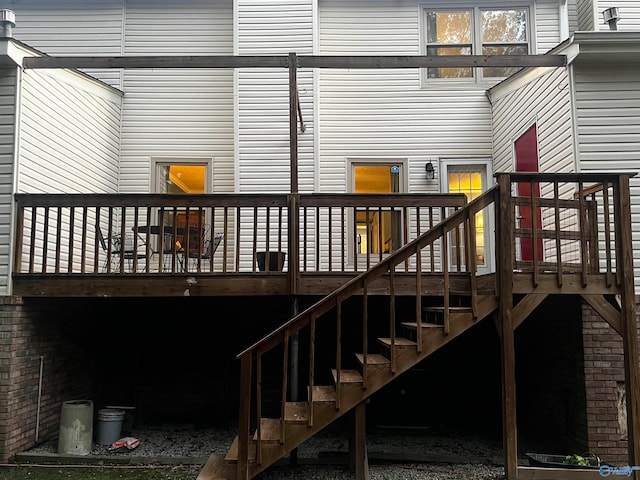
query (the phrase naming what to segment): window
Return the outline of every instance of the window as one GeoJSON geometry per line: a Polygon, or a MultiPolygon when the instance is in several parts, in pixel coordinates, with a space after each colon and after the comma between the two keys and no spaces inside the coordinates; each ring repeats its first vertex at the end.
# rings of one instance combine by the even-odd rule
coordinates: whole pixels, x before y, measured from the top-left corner
{"type": "MultiPolygon", "coordinates": [[[[455,55],[525,55],[529,53],[529,9],[524,7],[510,8],[483,8],[478,7],[466,9],[425,9],[426,55],[440,56],[455,55]]],[[[477,80],[506,77],[516,71],[521,67],[499,67],[469,68],[443,67],[439,68],[427,68],[427,79],[473,79],[477,80]]]]}
{"type": "MultiPolygon", "coordinates": [[[[379,210],[360,210],[356,211],[357,249],[358,254],[380,254],[392,252],[401,246],[401,222],[400,211],[393,211],[389,209],[379,210]]],[[[374,163],[353,163],[353,192],[358,193],[392,193],[401,191],[402,164],[398,162],[388,163],[382,162],[374,163]]]]}
{"type": "MultiPolygon", "coordinates": [[[[208,192],[208,175],[211,165],[209,160],[154,159],[155,171],[155,192],[166,194],[203,194],[208,192]]],[[[183,209],[162,211],[163,225],[175,225],[179,228],[205,228],[209,220],[204,211],[193,210],[188,212],[183,209]]],[[[193,248],[200,249],[201,245],[197,233],[195,238],[189,237],[190,252],[193,248]]],[[[176,238],[176,246],[180,248],[186,239],[179,235],[176,238]]]]}

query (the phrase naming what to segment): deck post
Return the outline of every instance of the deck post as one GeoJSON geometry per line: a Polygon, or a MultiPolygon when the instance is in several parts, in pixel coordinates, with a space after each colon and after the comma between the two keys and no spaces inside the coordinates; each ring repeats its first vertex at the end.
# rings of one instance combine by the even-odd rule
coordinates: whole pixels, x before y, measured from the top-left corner
{"type": "MultiPolygon", "coordinates": [[[[633,260],[631,222],[629,179],[627,175],[619,175],[615,207],[615,211],[618,215],[615,221],[616,229],[616,237],[619,243],[618,250],[622,258],[618,266],[622,271],[621,282],[621,309],[624,356],[624,364],[626,391],[629,466],[640,467],[640,373],[638,363],[637,326],[635,305],[633,260]]],[[[632,474],[634,479],[640,478],[638,471],[634,470],[632,474]]]]}
{"type": "Polygon", "coordinates": [[[366,444],[366,404],[363,400],[353,409],[354,423],[349,440],[349,466],[352,471],[355,470],[356,480],[370,480],[366,444]]]}
{"type": "Polygon", "coordinates": [[[497,247],[499,306],[499,330],[501,341],[502,385],[503,407],[503,440],[505,475],[507,480],[517,480],[517,433],[516,410],[515,371],[515,355],[513,317],[513,270],[512,261],[514,212],[512,205],[510,176],[506,174],[497,175],[499,188],[499,198],[496,229],[497,247]]]}
{"type": "Polygon", "coordinates": [[[298,290],[299,268],[299,206],[300,200],[299,196],[298,173],[298,114],[300,108],[297,81],[298,58],[295,52],[290,52],[288,57],[289,79],[289,115],[290,137],[290,190],[288,210],[288,245],[289,257],[288,264],[289,294],[296,295],[298,290]]]}
{"type": "Polygon", "coordinates": [[[236,480],[249,480],[249,474],[248,467],[249,461],[249,446],[250,424],[250,413],[251,399],[250,401],[251,386],[252,354],[247,352],[241,359],[240,394],[239,417],[238,440],[237,473],[236,480]]]}

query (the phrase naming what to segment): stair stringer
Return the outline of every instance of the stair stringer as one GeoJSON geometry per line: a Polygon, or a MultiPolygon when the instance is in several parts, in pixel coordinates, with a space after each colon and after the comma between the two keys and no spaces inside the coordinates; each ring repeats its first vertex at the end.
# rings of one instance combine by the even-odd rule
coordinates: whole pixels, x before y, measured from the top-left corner
{"type": "MultiPolygon", "coordinates": [[[[335,398],[331,400],[324,399],[314,400],[312,408],[313,414],[312,423],[284,421],[284,443],[261,441],[261,463],[256,463],[256,438],[250,439],[250,458],[248,468],[248,478],[253,478],[281,459],[304,442],[348,412],[356,406],[434,352],[474,326],[493,312],[497,307],[497,299],[493,296],[485,296],[478,302],[479,308],[475,314],[457,314],[455,320],[451,322],[449,333],[444,333],[443,329],[423,326],[422,348],[419,353],[416,344],[396,348],[395,372],[391,368],[391,360],[385,365],[368,363],[366,385],[363,377],[362,382],[342,381],[340,387],[340,408],[337,408],[336,385],[315,388],[331,388],[335,398]]],[[[237,480],[237,459],[230,458],[229,454],[233,448],[233,444],[226,456],[212,453],[196,480],[237,480]]],[[[362,361],[363,355],[359,354],[357,358],[362,361]]],[[[367,355],[373,359],[374,355],[367,355]]]]}

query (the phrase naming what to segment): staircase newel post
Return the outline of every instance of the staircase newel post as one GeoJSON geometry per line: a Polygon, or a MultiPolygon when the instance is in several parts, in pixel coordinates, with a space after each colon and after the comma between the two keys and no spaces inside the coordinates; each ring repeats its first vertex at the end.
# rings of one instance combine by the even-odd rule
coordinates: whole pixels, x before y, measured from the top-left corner
{"type": "Polygon", "coordinates": [[[501,339],[502,388],[503,402],[503,439],[505,474],[507,480],[517,480],[518,475],[517,462],[517,433],[516,410],[515,371],[515,355],[513,317],[513,275],[512,256],[514,247],[512,235],[514,223],[514,213],[511,194],[511,180],[509,174],[498,174],[499,198],[497,215],[496,235],[498,239],[497,250],[499,306],[499,332],[501,339]]]}
{"type": "Polygon", "coordinates": [[[242,356],[241,361],[240,395],[239,414],[238,447],[237,480],[249,480],[249,475],[248,466],[249,460],[248,456],[249,448],[250,424],[251,386],[252,354],[249,352],[242,356]]]}

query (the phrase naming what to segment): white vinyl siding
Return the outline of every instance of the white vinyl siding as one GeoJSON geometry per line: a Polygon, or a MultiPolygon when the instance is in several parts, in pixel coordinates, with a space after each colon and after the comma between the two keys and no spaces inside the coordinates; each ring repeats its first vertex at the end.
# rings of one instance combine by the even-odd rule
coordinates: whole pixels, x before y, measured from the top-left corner
{"type": "Polygon", "coordinates": [[[23,75],[21,108],[20,171],[18,181],[18,191],[32,193],[117,193],[121,98],[119,94],[77,74],[61,70],[26,70],[23,75]]]}
{"type": "MultiPolygon", "coordinates": [[[[640,161],[639,155],[640,149],[640,79],[637,66],[618,67],[614,70],[597,65],[592,67],[582,66],[575,69],[576,124],[579,143],[579,163],[581,172],[623,172],[638,173],[640,161]]],[[[636,289],[640,288],[640,176],[630,178],[630,184],[635,281],[636,289]]]]}
{"type": "Polygon", "coordinates": [[[526,129],[535,123],[537,128],[539,155],[539,171],[544,172],[571,172],[574,168],[571,109],[567,70],[558,68],[538,77],[512,92],[493,101],[493,135],[494,171],[499,172],[514,172],[513,143],[526,129]]]}
{"type": "Polygon", "coordinates": [[[604,22],[603,12],[611,7],[618,7],[620,18],[617,24],[617,29],[621,31],[636,31],[640,30],[640,2],[637,0],[611,0],[607,1],[589,0],[576,0],[577,4],[578,20],[578,31],[607,31],[610,29],[608,24],[604,22]]]}
{"type": "MultiPolygon", "coordinates": [[[[321,69],[320,74],[320,140],[321,164],[319,190],[325,192],[348,192],[346,158],[407,158],[410,192],[438,191],[438,157],[491,157],[490,107],[482,87],[472,84],[468,84],[469,89],[446,89],[439,85],[422,88],[419,69],[383,69],[371,70],[321,69]],[[425,162],[435,158],[436,180],[426,180],[425,162]]],[[[416,55],[420,53],[419,5],[414,1],[399,1],[392,4],[359,0],[320,0],[320,55],[357,55],[378,53],[384,55],[416,55]]]]}
{"type": "Polygon", "coordinates": [[[604,20],[602,12],[611,7],[618,7],[620,18],[617,24],[617,29],[620,31],[636,31],[640,30],[640,1],[636,0],[610,0],[606,1],[597,1],[597,16],[596,20],[598,25],[597,30],[604,31],[609,30],[609,26],[604,20]]]}
{"type": "Polygon", "coordinates": [[[560,37],[560,14],[558,0],[544,0],[535,2],[535,6],[532,30],[532,34],[535,41],[535,50],[530,53],[534,54],[544,54],[554,47],[562,40],[560,37]]]}
{"type": "MultiPolygon", "coordinates": [[[[574,158],[573,129],[569,78],[566,69],[556,68],[538,76],[503,96],[496,95],[493,101],[494,163],[496,172],[514,172],[516,167],[515,143],[534,123],[537,131],[538,167],[540,172],[551,173],[569,173],[574,171],[575,165],[574,158]]],[[[543,251],[546,259],[554,258],[556,251],[555,241],[543,240],[544,244],[543,251]]],[[[555,221],[554,212],[550,209],[542,208],[541,215],[543,226],[555,221]]],[[[571,214],[562,218],[563,228],[573,229],[577,228],[577,218],[571,214]]],[[[570,258],[575,255],[576,244],[568,243],[562,246],[564,258],[570,258]]],[[[569,197],[573,194],[573,186],[560,186],[560,194],[569,197]]],[[[541,185],[541,194],[546,197],[552,193],[550,183],[541,185]]]]}
{"type": "MultiPolygon", "coordinates": [[[[64,0],[53,2],[49,0],[22,0],[11,7],[16,15],[16,25],[13,31],[16,39],[49,55],[68,56],[66,55],[113,56],[122,55],[124,0],[64,0]]],[[[118,69],[103,70],[87,69],[86,72],[116,87],[121,87],[121,73],[118,69]]]]}
{"type": "Polygon", "coordinates": [[[577,10],[577,16],[578,20],[577,31],[595,31],[595,8],[594,0],[576,0],[577,10]]]}
{"type": "MultiPolygon", "coordinates": [[[[243,193],[290,192],[289,93],[289,69],[254,68],[237,70],[238,101],[237,105],[238,165],[238,191],[243,193]]],[[[277,2],[270,0],[239,0],[236,7],[237,16],[236,29],[236,55],[279,55],[286,56],[291,52],[301,55],[313,54],[314,0],[288,0],[277,2]]],[[[298,131],[298,172],[299,192],[314,192],[316,178],[314,164],[314,113],[313,109],[314,87],[313,71],[308,70],[297,70],[297,81],[305,132],[298,131]]]]}
{"type": "Polygon", "coordinates": [[[17,68],[2,68],[0,72],[0,295],[9,295],[9,276],[11,256],[10,252],[13,247],[11,227],[11,217],[14,188],[14,162],[16,107],[16,96],[17,68]]]}
{"type": "MultiPolygon", "coordinates": [[[[142,193],[154,191],[151,182],[151,157],[182,158],[213,158],[213,184],[209,190],[218,193],[232,192],[234,188],[233,107],[233,69],[127,69],[124,73],[124,99],[122,133],[120,193],[142,193]]],[[[232,0],[193,0],[178,3],[167,0],[127,0],[125,42],[125,55],[232,55],[232,0]]]]}

